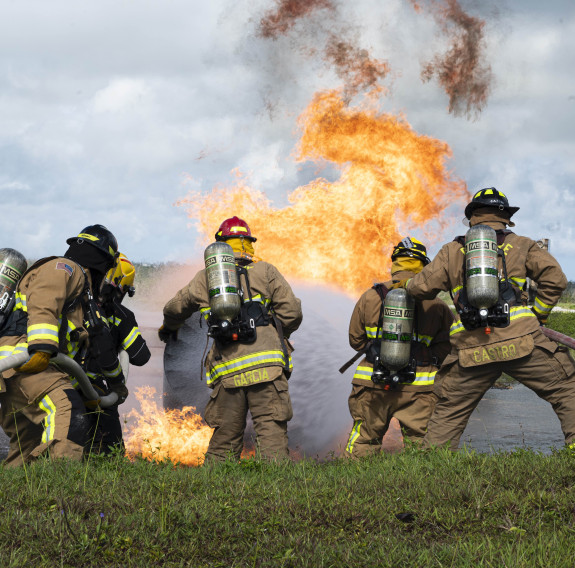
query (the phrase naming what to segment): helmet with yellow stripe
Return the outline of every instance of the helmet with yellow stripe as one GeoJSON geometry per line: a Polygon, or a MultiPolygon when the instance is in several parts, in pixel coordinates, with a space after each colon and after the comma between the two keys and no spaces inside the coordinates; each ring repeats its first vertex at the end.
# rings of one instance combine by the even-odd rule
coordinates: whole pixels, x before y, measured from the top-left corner
{"type": "Polygon", "coordinates": [[[98,224],[85,227],[76,237],[71,237],[66,240],[67,244],[71,245],[74,243],[86,243],[93,246],[102,252],[113,261],[118,257],[118,244],[114,235],[105,226],[98,224]]]}
{"type": "Polygon", "coordinates": [[[135,268],[131,261],[122,253],[119,253],[118,263],[107,272],[102,282],[101,293],[101,299],[105,301],[115,295],[121,301],[127,293],[131,298],[135,293],[134,281],[135,277],[135,268]]]}
{"type": "Polygon", "coordinates": [[[391,260],[393,261],[399,257],[411,257],[422,261],[425,266],[431,262],[427,254],[426,247],[419,241],[411,237],[406,237],[401,241],[400,241],[392,251],[391,260]]]}
{"type": "Polygon", "coordinates": [[[465,217],[469,220],[476,209],[484,207],[494,207],[500,210],[509,212],[509,218],[518,211],[520,207],[511,207],[506,196],[494,187],[480,189],[474,195],[471,202],[465,207],[465,217]]]}
{"type": "Polygon", "coordinates": [[[251,235],[251,231],[247,223],[243,220],[236,216],[223,221],[215,235],[215,241],[224,241],[229,239],[242,237],[254,243],[257,239],[251,235]]]}

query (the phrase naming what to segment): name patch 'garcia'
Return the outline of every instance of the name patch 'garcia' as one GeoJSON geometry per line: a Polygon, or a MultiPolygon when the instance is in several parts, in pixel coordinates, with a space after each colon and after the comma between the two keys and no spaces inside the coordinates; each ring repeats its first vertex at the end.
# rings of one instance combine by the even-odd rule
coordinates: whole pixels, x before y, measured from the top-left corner
{"type": "Polygon", "coordinates": [[[459,350],[459,362],[462,367],[469,367],[498,362],[502,363],[527,356],[531,353],[534,347],[533,337],[529,334],[524,336],[494,343],[467,348],[459,350]]]}

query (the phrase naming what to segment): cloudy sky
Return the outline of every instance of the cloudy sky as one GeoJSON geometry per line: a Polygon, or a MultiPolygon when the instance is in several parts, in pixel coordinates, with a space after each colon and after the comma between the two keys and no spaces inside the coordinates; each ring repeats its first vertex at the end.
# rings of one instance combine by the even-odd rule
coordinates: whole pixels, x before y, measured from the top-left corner
{"type": "MultiPolygon", "coordinates": [[[[1,246],[15,247],[32,259],[65,251],[64,240],[92,222],[106,224],[117,236],[122,250],[135,261],[195,260],[201,254],[195,230],[184,209],[174,204],[191,191],[209,191],[216,184],[229,184],[235,167],[250,177],[251,185],[267,193],[276,205],[285,206],[287,193],[317,176],[315,165],[297,164],[292,156],[298,140],[297,118],[318,90],[341,87],[340,77],[313,54],[315,33],[326,33],[331,21],[318,12],[314,19],[276,40],[264,39],[258,31],[262,17],[274,6],[274,0],[104,0],[80,2],[72,0],[0,0],[0,197],[2,201],[1,246]]],[[[449,99],[437,81],[421,82],[421,66],[450,45],[431,15],[416,12],[410,0],[356,0],[339,3],[338,17],[356,44],[392,67],[385,84],[391,91],[380,103],[384,112],[401,113],[417,132],[446,141],[454,153],[448,167],[473,190],[493,185],[507,194],[512,204],[522,207],[516,218],[516,232],[536,238],[550,237],[552,253],[560,260],[569,278],[575,280],[575,157],[575,3],[571,1],[493,0],[460,1],[467,14],[485,21],[482,57],[493,73],[487,105],[476,118],[448,113],[449,99]]]]}

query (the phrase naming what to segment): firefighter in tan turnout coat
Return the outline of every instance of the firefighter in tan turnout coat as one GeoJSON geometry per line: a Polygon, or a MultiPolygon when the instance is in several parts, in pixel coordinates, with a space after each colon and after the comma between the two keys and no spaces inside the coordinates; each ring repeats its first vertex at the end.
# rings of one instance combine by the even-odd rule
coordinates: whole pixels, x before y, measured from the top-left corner
{"type": "MultiPolygon", "coordinates": [[[[505,271],[514,293],[508,304],[509,321],[506,327],[488,326],[466,329],[465,322],[458,316],[449,334],[453,348],[438,375],[439,380],[436,389],[439,400],[428,426],[424,447],[450,445],[451,449],[456,449],[471,414],[484,394],[502,374],[506,373],[534,391],[551,404],[560,421],[567,445],[575,442],[575,364],[567,349],[548,339],[540,330],[567,285],[567,280],[557,261],[534,241],[506,230],[506,226],[515,226],[509,219],[519,208],[509,206],[506,196],[494,188],[487,188],[477,192],[464,211],[471,227],[487,226],[496,230],[499,280],[505,282],[505,271]],[[524,304],[526,277],[537,283],[537,293],[532,310],[524,304]]],[[[457,310],[467,322],[465,314],[474,314],[465,298],[466,293],[464,240],[459,238],[443,246],[431,264],[407,282],[400,283],[414,297],[420,299],[434,298],[439,291],[451,291],[457,310]]]]}
{"type": "MultiPolygon", "coordinates": [[[[214,430],[205,458],[206,462],[239,459],[242,451],[247,412],[250,411],[257,438],[258,451],[267,459],[279,459],[288,457],[287,423],[292,417],[292,408],[288,388],[288,379],[292,366],[290,353],[292,349],[286,338],[299,327],[302,320],[301,302],[294,295],[288,283],[274,266],[264,261],[256,261],[252,244],[255,240],[246,222],[235,216],[224,221],[216,234],[216,241],[224,241],[232,246],[237,266],[245,268],[247,274],[240,277],[244,305],[249,298],[270,316],[261,318],[268,323],[256,326],[256,342],[249,343],[238,340],[221,341],[216,338],[205,360],[206,383],[213,391],[204,413],[205,420],[214,430]]],[[[167,341],[193,313],[199,310],[210,326],[212,321],[205,269],[198,272],[189,284],[164,306],[164,321],[159,333],[160,339],[167,341]]]]}
{"type": "Polygon", "coordinates": [[[393,417],[398,419],[405,437],[411,441],[420,442],[425,434],[428,421],[433,411],[436,400],[433,390],[436,373],[441,363],[450,350],[449,329],[454,317],[447,305],[441,300],[425,300],[416,304],[415,325],[410,353],[417,362],[414,382],[402,382],[392,387],[386,382],[374,382],[373,377],[374,354],[379,351],[381,337],[382,299],[394,283],[413,276],[429,263],[425,246],[417,240],[408,237],[397,245],[392,254],[392,280],[375,286],[364,293],[357,302],[350,321],[349,332],[350,345],[357,351],[364,350],[370,343],[371,347],[355,371],[352,390],[349,400],[349,409],[354,422],[345,453],[351,457],[360,457],[380,451],[382,440],[393,417]]]}
{"type": "MultiPolygon", "coordinates": [[[[48,452],[52,458],[64,457],[77,460],[82,458],[88,430],[87,412],[80,394],[74,388],[67,374],[50,364],[51,357],[60,352],[73,358],[78,355],[88,336],[85,329],[81,297],[94,280],[102,276],[115,262],[117,246],[115,237],[102,225],[93,225],[67,241],[70,246],[64,257],[53,257],[39,260],[22,276],[16,291],[16,303],[7,327],[0,338],[0,358],[27,351],[31,358],[21,367],[3,372],[1,379],[0,414],[2,428],[10,438],[9,454],[4,462],[6,466],[16,466],[48,452]]],[[[110,375],[124,377],[116,368],[109,368],[110,375]]],[[[122,383],[117,386],[119,394],[126,396],[127,392],[122,383]]]]}

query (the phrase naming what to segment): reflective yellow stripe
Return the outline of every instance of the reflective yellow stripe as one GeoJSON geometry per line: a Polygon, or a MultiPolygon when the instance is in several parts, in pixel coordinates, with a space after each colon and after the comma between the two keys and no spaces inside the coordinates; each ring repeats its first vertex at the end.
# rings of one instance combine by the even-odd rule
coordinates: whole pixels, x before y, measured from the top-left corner
{"type": "Polygon", "coordinates": [[[110,325],[119,326],[122,320],[116,316],[113,316],[106,318],[110,325]]]}
{"type": "Polygon", "coordinates": [[[40,401],[39,405],[40,409],[44,411],[47,415],[43,422],[44,424],[44,431],[41,439],[42,443],[46,443],[54,439],[55,429],[55,422],[56,408],[54,404],[48,395],[47,395],[40,401]]]}
{"type": "Polygon", "coordinates": [[[20,310],[27,312],[27,304],[26,297],[25,295],[18,292],[16,292],[15,297],[15,304],[13,310],[13,311],[20,310]]]}
{"type": "Polygon", "coordinates": [[[533,309],[539,314],[543,315],[547,315],[550,313],[554,306],[552,305],[548,305],[544,303],[537,297],[536,297],[533,305],[533,309]]]}
{"type": "Polygon", "coordinates": [[[56,343],[60,342],[59,341],[58,332],[58,326],[50,324],[35,324],[27,327],[28,340],[29,343],[33,341],[44,340],[52,341],[56,343]]]}
{"type": "Polygon", "coordinates": [[[523,288],[526,282],[526,279],[517,277],[510,277],[511,282],[521,289],[523,288]]]}
{"type": "Polygon", "coordinates": [[[434,380],[437,370],[429,372],[420,372],[416,371],[416,377],[415,381],[410,384],[417,386],[425,386],[434,384],[434,380]]]}
{"type": "Polygon", "coordinates": [[[201,308],[200,311],[201,314],[204,318],[207,321],[211,313],[211,309],[208,307],[206,308],[201,308]]]}
{"type": "Polygon", "coordinates": [[[120,364],[119,364],[112,370],[103,370],[102,368],[102,374],[107,378],[116,378],[122,373],[122,369],[120,364]]]}
{"type": "Polygon", "coordinates": [[[536,317],[532,310],[527,307],[521,306],[519,307],[512,307],[510,311],[510,322],[524,317],[531,317],[535,318],[536,317]]]}
{"type": "Polygon", "coordinates": [[[14,346],[5,345],[0,348],[0,360],[11,355],[15,355],[23,352],[27,352],[28,346],[28,342],[21,342],[14,346]]]}
{"type": "MultiPolygon", "coordinates": [[[[225,375],[241,371],[255,365],[263,365],[267,364],[281,366],[285,364],[283,351],[278,350],[272,350],[268,351],[263,351],[241,357],[224,362],[214,366],[213,368],[206,372],[207,383],[208,385],[225,375]]],[[[289,360],[289,369],[292,370],[292,360],[290,355],[289,360]]]]}
{"type": "Polygon", "coordinates": [[[463,288],[462,284],[461,286],[458,286],[452,289],[452,295],[454,296],[463,288]]]}
{"type": "Polygon", "coordinates": [[[137,337],[141,335],[137,326],[130,331],[130,332],[126,338],[124,339],[122,344],[124,349],[128,349],[134,342],[137,338],[137,337]]]}
{"type": "Polygon", "coordinates": [[[357,367],[353,379],[371,380],[371,377],[373,373],[373,369],[372,367],[368,367],[362,366],[361,365],[357,367]]]}
{"type": "MultiPolygon", "coordinates": [[[[367,327],[365,328],[367,336],[370,339],[375,339],[376,337],[377,327],[367,327]]],[[[377,335],[377,339],[381,339],[382,335],[382,330],[380,329],[378,334],[377,335]]]]}
{"type": "Polygon", "coordinates": [[[355,420],[352,430],[349,437],[348,443],[346,447],[346,451],[351,454],[353,450],[354,443],[360,435],[360,431],[362,423],[362,420],[355,420]]]}
{"type": "Polygon", "coordinates": [[[422,343],[428,347],[429,347],[432,341],[433,341],[433,337],[428,335],[417,335],[419,336],[414,336],[414,340],[418,341],[418,342],[422,343]]]}
{"type": "MultiPolygon", "coordinates": [[[[520,318],[527,317],[536,317],[532,310],[530,308],[522,306],[517,306],[510,309],[510,321],[514,321],[520,318]]],[[[466,330],[461,322],[462,321],[456,321],[451,325],[450,330],[450,337],[460,332],[466,330]]]]}
{"type": "Polygon", "coordinates": [[[450,327],[450,336],[465,330],[465,329],[461,321],[455,321],[450,327]]]}
{"type": "MultiPolygon", "coordinates": [[[[413,383],[398,383],[401,384],[408,385],[410,384],[418,386],[423,386],[430,385],[434,384],[434,380],[437,370],[429,372],[422,372],[416,371],[416,377],[413,383]]],[[[353,379],[367,380],[372,381],[371,377],[373,373],[373,368],[359,365],[356,369],[353,379]]]]}

